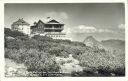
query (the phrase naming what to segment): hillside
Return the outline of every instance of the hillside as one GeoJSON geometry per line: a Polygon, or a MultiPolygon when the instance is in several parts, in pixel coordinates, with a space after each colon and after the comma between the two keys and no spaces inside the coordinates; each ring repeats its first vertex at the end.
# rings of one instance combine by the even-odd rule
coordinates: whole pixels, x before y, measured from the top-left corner
{"type": "Polygon", "coordinates": [[[112,50],[119,50],[123,52],[125,52],[125,41],[121,40],[112,39],[106,40],[101,41],[101,42],[96,40],[93,36],[90,36],[86,37],[83,43],[87,45],[86,46],[94,47],[98,47],[99,49],[112,50]]]}
{"type": "Polygon", "coordinates": [[[86,46],[94,47],[98,47],[100,49],[105,49],[105,48],[102,44],[102,43],[98,41],[92,36],[88,36],[88,38],[87,36],[83,42],[85,45],[86,43],[86,46]]]}
{"type": "MultiPolygon", "coordinates": [[[[5,58],[13,61],[16,63],[20,64],[24,64],[27,69],[28,72],[33,73],[34,71],[34,75],[43,77],[64,76],[61,72],[65,71],[65,72],[69,71],[70,73],[69,72],[68,76],[112,76],[113,73],[115,77],[116,76],[124,76],[125,74],[125,53],[121,53],[113,51],[108,51],[101,49],[97,48],[93,48],[93,46],[88,46],[81,42],[76,42],[68,40],[61,40],[49,38],[50,37],[36,35],[30,38],[29,36],[23,35],[18,32],[20,34],[15,34],[15,32],[11,31],[12,32],[8,33],[5,31],[5,58]],[[60,62],[55,60],[58,59],[62,59],[60,62]],[[51,75],[51,73],[58,73],[55,75],[51,75]],[[70,59],[69,56],[72,55],[72,56],[70,59]]],[[[90,37],[86,39],[90,42],[90,41],[94,44],[87,44],[102,47],[100,42],[96,41],[93,37],[90,37]]]]}
{"type": "Polygon", "coordinates": [[[111,40],[105,40],[100,42],[104,45],[104,46],[109,48],[112,49],[125,51],[125,41],[121,40],[109,39],[111,40]]]}

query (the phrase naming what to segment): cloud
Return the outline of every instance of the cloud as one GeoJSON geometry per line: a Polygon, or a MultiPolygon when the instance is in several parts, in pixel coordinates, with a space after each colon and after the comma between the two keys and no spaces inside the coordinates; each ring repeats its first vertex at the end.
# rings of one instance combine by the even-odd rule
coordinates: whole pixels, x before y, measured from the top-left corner
{"type": "Polygon", "coordinates": [[[114,31],[113,30],[105,29],[98,29],[98,32],[101,33],[114,33],[114,31]]]}
{"type": "Polygon", "coordinates": [[[69,28],[67,28],[66,32],[69,33],[116,33],[112,30],[108,29],[99,29],[93,26],[91,26],[79,25],[80,26],[69,28]]]}
{"type": "Polygon", "coordinates": [[[91,26],[79,25],[76,31],[78,31],[82,33],[93,33],[97,31],[97,29],[95,27],[91,26]]]}
{"type": "Polygon", "coordinates": [[[125,25],[124,24],[120,24],[118,27],[119,29],[124,30],[125,29],[125,25]]]}
{"type": "Polygon", "coordinates": [[[57,19],[63,19],[61,20],[65,19],[68,19],[68,14],[65,12],[59,12],[51,11],[53,12],[48,12],[44,15],[47,17],[49,17],[57,19]]]}

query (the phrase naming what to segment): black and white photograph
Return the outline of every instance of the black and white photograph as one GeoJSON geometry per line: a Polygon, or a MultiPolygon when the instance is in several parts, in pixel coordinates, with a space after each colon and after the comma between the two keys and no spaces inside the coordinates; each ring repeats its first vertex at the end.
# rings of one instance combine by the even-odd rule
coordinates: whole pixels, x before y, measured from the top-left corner
{"type": "Polygon", "coordinates": [[[4,52],[5,66],[4,71],[5,69],[5,77],[125,77],[126,73],[125,72],[125,18],[125,3],[5,3],[4,6],[4,52]]]}

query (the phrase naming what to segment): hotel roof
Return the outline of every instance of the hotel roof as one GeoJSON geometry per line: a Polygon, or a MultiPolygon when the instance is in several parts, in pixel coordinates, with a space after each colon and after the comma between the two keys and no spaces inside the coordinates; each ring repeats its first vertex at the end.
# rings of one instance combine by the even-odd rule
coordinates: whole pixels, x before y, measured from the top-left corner
{"type": "Polygon", "coordinates": [[[65,25],[61,23],[53,19],[44,24],[58,24],[65,25]]]}
{"type": "Polygon", "coordinates": [[[13,22],[12,26],[13,25],[31,25],[22,19],[24,18],[17,20],[19,21],[13,22]]]}

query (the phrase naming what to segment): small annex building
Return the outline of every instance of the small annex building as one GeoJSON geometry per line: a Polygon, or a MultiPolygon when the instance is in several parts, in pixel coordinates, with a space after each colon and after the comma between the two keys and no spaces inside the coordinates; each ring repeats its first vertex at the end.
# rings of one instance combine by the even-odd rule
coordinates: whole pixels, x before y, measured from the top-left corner
{"type": "Polygon", "coordinates": [[[16,30],[25,34],[30,35],[31,33],[30,24],[23,20],[23,17],[22,19],[18,19],[17,21],[12,23],[11,28],[12,30],[16,30]]]}

